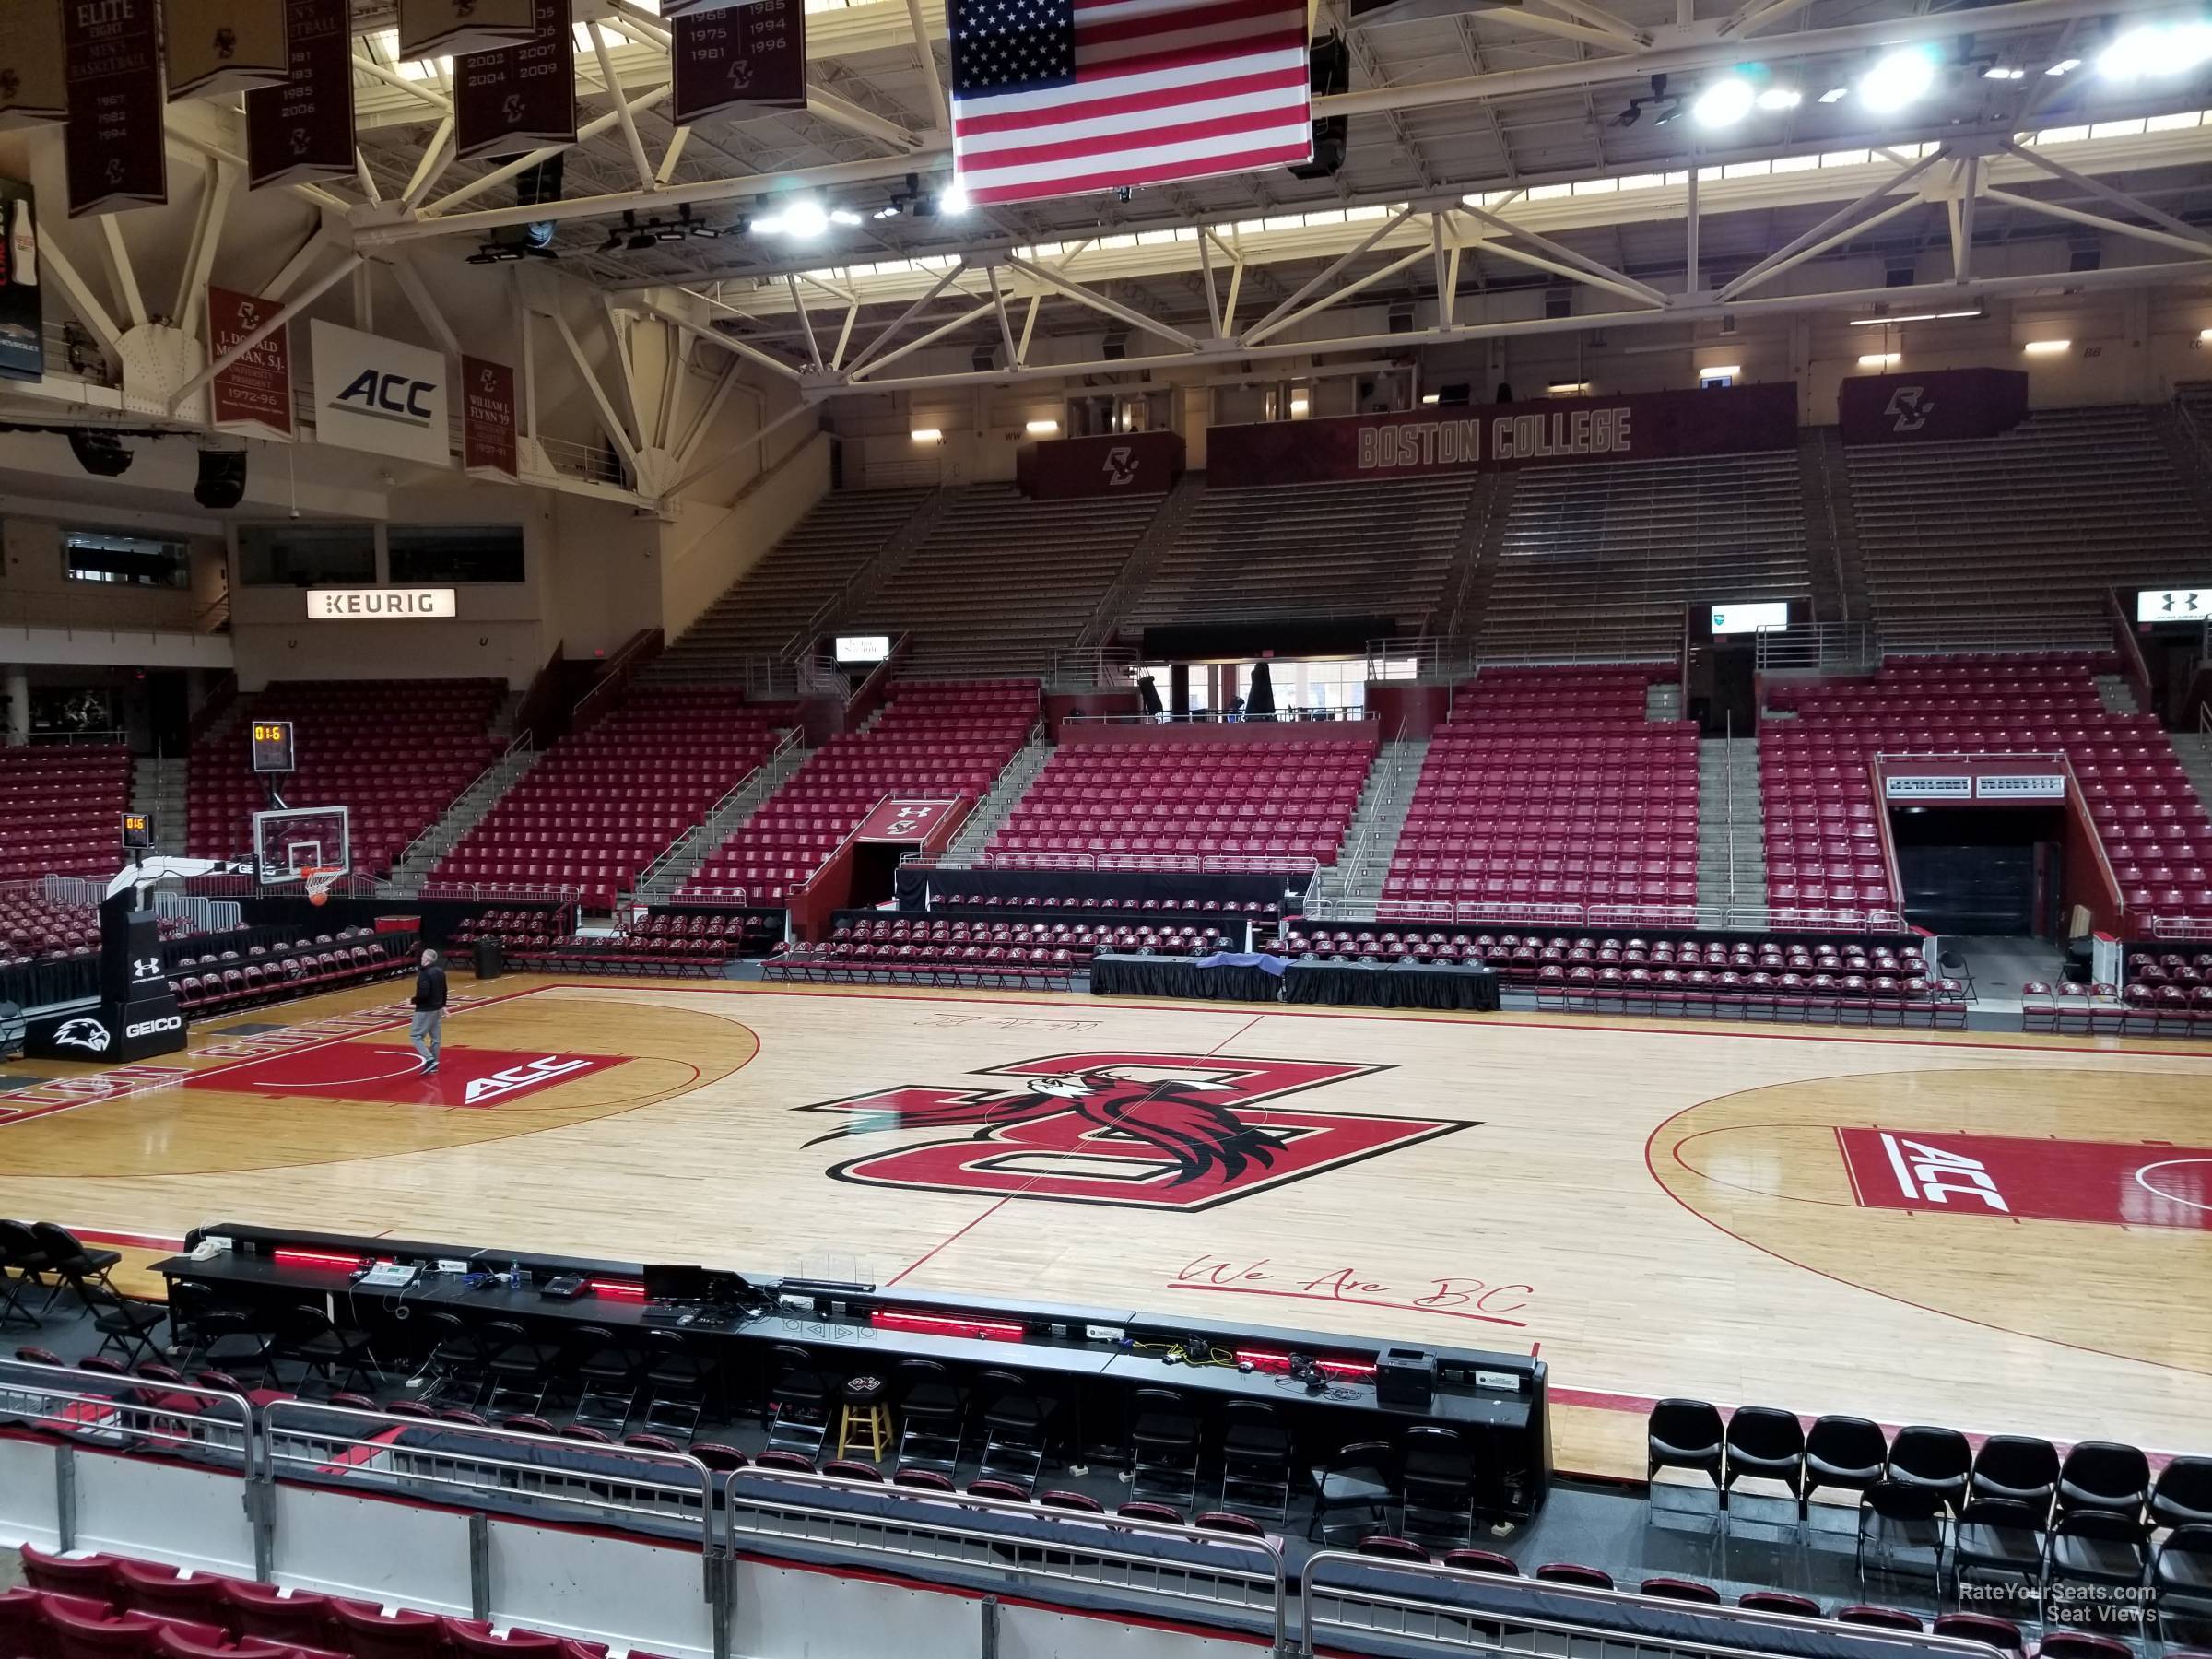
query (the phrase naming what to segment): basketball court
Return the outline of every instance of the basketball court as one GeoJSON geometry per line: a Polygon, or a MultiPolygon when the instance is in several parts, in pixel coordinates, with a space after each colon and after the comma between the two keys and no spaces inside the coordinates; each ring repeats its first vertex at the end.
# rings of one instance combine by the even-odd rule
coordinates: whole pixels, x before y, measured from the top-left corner
{"type": "Polygon", "coordinates": [[[868,1279],[1539,1353],[1553,1363],[1561,1467],[1641,1477],[1642,1409],[1665,1394],[2180,1449],[2212,1441],[2212,1054],[2052,1039],[1841,1037],[1737,1028],[1315,1013],[955,993],[925,995],[515,979],[454,1000],[440,1076],[419,1078],[390,984],[197,1030],[190,1054],[41,1085],[18,1073],[0,1098],[0,1213],[41,1215],[151,1251],[233,1212],[271,1225],[868,1279]]]}

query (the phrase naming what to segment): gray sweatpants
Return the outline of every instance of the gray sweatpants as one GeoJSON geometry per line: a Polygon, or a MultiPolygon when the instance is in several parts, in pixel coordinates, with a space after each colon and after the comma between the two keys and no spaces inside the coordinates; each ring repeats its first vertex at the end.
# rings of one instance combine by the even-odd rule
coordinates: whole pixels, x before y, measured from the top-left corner
{"type": "Polygon", "coordinates": [[[414,1012],[410,1027],[409,1039],[412,1046],[424,1062],[426,1069],[435,1067],[438,1064],[441,1041],[443,1009],[424,1009],[414,1012]]]}

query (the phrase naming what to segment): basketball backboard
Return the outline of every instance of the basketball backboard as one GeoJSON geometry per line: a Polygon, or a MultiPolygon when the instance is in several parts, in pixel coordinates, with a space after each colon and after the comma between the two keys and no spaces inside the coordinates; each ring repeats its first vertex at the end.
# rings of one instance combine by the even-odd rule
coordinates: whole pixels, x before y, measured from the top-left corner
{"type": "Polygon", "coordinates": [[[254,849],[257,879],[264,887],[303,883],[310,872],[351,871],[348,808],[343,806],[300,807],[260,811],[253,814],[254,849]]]}

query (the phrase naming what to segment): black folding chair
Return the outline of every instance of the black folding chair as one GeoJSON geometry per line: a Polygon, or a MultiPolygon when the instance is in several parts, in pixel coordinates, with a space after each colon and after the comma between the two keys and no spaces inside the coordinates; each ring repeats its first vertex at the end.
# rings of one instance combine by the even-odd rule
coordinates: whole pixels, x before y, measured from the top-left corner
{"type": "Polygon", "coordinates": [[[32,1224],[33,1237],[45,1257],[47,1269],[58,1278],[41,1311],[41,1317],[64,1288],[73,1288],[88,1308],[92,1305],[85,1291],[88,1281],[93,1283],[112,1296],[116,1295],[109,1278],[110,1271],[122,1261],[120,1252],[88,1249],[66,1230],[50,1221],[32,1224]]]}
{"type": "Polygon", "coordinates": [[[161,1351],[151,1335],[168,1321],[170,1312],[163,1303],[128,1299],[105,1288],[92,1289],[82,1284],[77,1287],[103,1339],[94,1357],[103,1357],[112,1349],[126,1365],[160,1363],[161,1351]]]}

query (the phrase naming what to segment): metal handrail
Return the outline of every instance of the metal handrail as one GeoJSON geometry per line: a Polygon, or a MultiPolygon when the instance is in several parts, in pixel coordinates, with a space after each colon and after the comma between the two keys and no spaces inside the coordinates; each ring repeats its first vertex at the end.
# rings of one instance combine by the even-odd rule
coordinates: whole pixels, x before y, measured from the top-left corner
{"type": "Polygon", "coordinates": [[[1380,730],[1381,715],[1374,711],[1347,709],[1323,711],[1281,710],[1259,716],[1241,714],[1234,720],[1217,719],[1212,712],[1126,715],[1076,712],[1063,715],[1061,725],[1080,724],[1231,726],[1241,724],[1371,724],[1380,730]]]}
{"type": "Polygon", "coordinates": [[[263,1407],[260,1476],[272,1483],[287,1473],[343,1480],[358,1471],[436,1490],[441,1502],[474,1494],[511,1500],[516,1498],[666,1522],[673,1518],[696,1521],[702,1552],[711,1556],[714,1548],[712,1476],[695,1456],[628,1446],[583,1446],[577,1441],[496,1428],[453,1424],[326,1404],[284,1399],[263,1407]],[[569,1457],[587,1453],[695,1477],[680,1487],[673,1480],[626,1478],[606,1471],[565,1469],[528,1456],[537,1447],[569,1457]],[[446,1445],[413,1451],[391,1441],[394,1431],[427,1428],[448,1437],[465,1437],[496,1448],[490,1454],[465,1452],[446,1445]],[[359,1427],[359,1433],[335,1433],[291,1420],[307,1415],[359,1427]],[[684,1500],[680,1504],[618,1499],[616,1493],[665,1494],[684,1500]],[[377,1461],[407,1458],[408,1468],[378,1467],[377,1461]],[[314,1448],[311,1454],[288,1449],[297,1441],[314,1448]],[[594,1494],[580,1500],[570,1488],[578,1486],[594,1494]]]}
{"type": "Polygon", "coordinates": [[[666,849],[640,873],[633,886],[633,892],[642,892],[676,857],[677,851],[691,833],[709,825],[772,765],[797,744],[800,735],[799,727],[783,728],[782,735],[771,747],[765,758],[718,799],[700,821],[681,831],[666,849]]]}
{"type": "Polygon", "coordinates": [[[1229,874],[1311,875],[1322,866],[1312,855],[1100,853],[1066,852],[1010,852],[978,855],[972,863],[950,863],[943,853],[912,851],[900,855],[901,866],[966,870],[1036,870],[1229,874]]]}
{"type": "Polygon", "coordinates": [[[429,842],[445,816],[479,786],[487,782],[519,752],[532,751],[531,733],[518,733],[502,752],[500,759],[488,766],[448,802],[446,806],[424,830],[406,846],[394,864],[394,869],[405,864],[429,842]]]}
{"type": "Polygon", "coordinates": [[[1011,1577],[1065,1581],[1085,1578],[1074,1566],[1083,1557],[1129,1569],[1154,1568],[1182,1581],[1183,1587],[1153,1586],[1150,1594],[1216,1606],[1253,1606],[1194,1594],[1188,1588],[1188,1577],[1201,1571],[1194,1562],[1117,1548],[1109,1540],[1112,1533],[1156,1537],[1261,1559],[1265,1570],[1223,1564],[1219,1575],[1264,1591],[1274,1628],[1270,1653],[1288,1653],[1288,1573],[1279,1541],[1106,1514],[1045,1511],[1030,1502],[900,1488],[816,1474],[747,1467],[730,1473],[722,1488],[730,1552],[736,1554],[741,1535],[785,1539],[793,1533],[744,1527],[741,1510],[763,1507],[763,1500],[740,1487],[762,1484],[880,1496],[893,1491],[902,1512],[897,1520],[798,1500],[773,1505],[780,1513],[843,1528],[831,1541],[841,1548],[908,1561],[922,1551],[899,1545],[897,1532],[931,1534],[947,1540],[987,1547],[993,1571],[1011,1577]],[[1053,1534],[1031,1549],[1008,1548],[1031,1540],[943,1516],[945,1511],[1002,1514],[1050,1524],[1053,1534]]]}
{"type": "MultiPolygon", "coordinates": [[[[1702,1659],[1771,1659],[1772,1650],[1737,1643],[1639,1631],[1627,1622],[1617,1629],[1539,1614],[1450,1602],[1416,1593],[1397,1595],[1351,1583],[1319,1584],[1320,1569],[1335,1562],[1351,1563],[1364,1574],[1379,1572],[1440,1587],[1456,1585],[1506,1590],[1525,1581],[1501,1580],[1495,1574],[1323,1548],[1306,1558],[1298,1588],[1299,1627],[1305,1654],[1318,1653],[1316,1597],[1363,1601],[1395,1611],[1455,1621],[1469,1627],[1456,1644],[1488,1655],[1575,1652],[1592,1636],[1616,1635],[1624,1642],[1658,1646],[1702,1659]],[[1503,1626],[1563,1640],[1512,1645],[1503,1626]]],[[[1734,1606],[1703,1606],[1629,1592],[1547,1583],[1539,1586],[1547,1601],[1583,1602],[1631,1610],[1660,1610],[1685,1619],[1707,1618],[1715,1625],[1762,1628],[1810,1634],[1835,1631],[1831,1620],[1734,1606]]],[[[1961,1659],[1996,1659],[1997,1650],[1979,1641],[1853,1626],[1852,1637],[1917,1654],[1951,1653],[1961,1659]]],[[[1402,1617],[1390,1627],[1391,1634],[1439,1641],[1437,1633],[1413,1631],[1402,1617]]],[[[1361,1629],[1331,1619],[1340,1629],[1361,1629]]]]}
{"type": "Polygon", "coordinates": [[[255,1410],[246,1397],[226,1391],[117,1377],[118,1393],[100,1392],[96,1380],[83,1371],[21,1360],[0,1360],[0,1411],[68,1438],[96,1442],[103,1437],[126,1437],[140,1443],[220,1455],[222,1463],[245,1474],[253,1467],[255,1410]],[[184,1402],[214,1403],[227,1408],[220,1414],[194,1408],[184,1402]],[[157,1393],[163,1403],[154,1406],[138,1396],[157,1393]],[[39,1382],[38,1378],[54,1379],[51,1385],[39,1382]]]}
{"type": "Polygon", "coordinates": [[[1724,714],[1724,767],[1725,799],[1725,841],[1728,873],[1728,905],[1734,911],[1737,903],[1735,871],[1736,865],[1735,772],[1733,752],[1733,710],[1724,714]]]}

